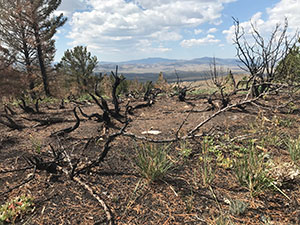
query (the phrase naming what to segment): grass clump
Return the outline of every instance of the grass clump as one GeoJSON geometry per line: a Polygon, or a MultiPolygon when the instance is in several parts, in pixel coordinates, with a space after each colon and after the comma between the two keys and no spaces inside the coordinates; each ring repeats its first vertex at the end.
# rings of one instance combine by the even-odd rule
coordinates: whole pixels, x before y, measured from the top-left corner
{"type": "Polygon", "coordinates": [[[237,199],[235,200],[228,200],[230,201],[229,208],[229,213],[233,215],[240,216],[238,215],[243,215],[247,209],[248,205],[249,204],[245,202],[237,199]]]}
{"type": "Polygon", "coordinates": [[[205,188],[206,187],[210,186],[213,181],[215,177],[215,170],[212,165],[212,160],[213,162],[212,156],[211,158],[210,153],[214,147],[213,145],[214,145],[213,139],[206,138],[203,140],[202,147],[202,153],[200,157],[199,158],[199,167],[201,176],[202,184],[205,188]]]}
{"type": "Polygon", "coordinates": [[[136,148],[137,153],[137,157],[135,161],[135,162],[139,169],[140,174],[147,179],[150,183],[155,181],[162,180],[173,166],[173,164],[168,155],[168,152],[169,146],[164,145],[154,144],[145,143],[136,148]]]}
{"type": "Polygon", "coordinates": [[[0,224],[13,223],[19,218],[21,218],[27,213],[34,210],[34,205],[33,200],[30,196],[22,195],[23,196],[19,196],[12,200],[7,202],[3,205],[1,206],[0,211],[0,224]]]}
{"type": "Polygon", "coordinates": [[[297,166],[299,166],[300,158],[300,136],[296,139],[292,139],[290,138],[287,143],[288,150],[291,158],[297,166]]]}
{"type": "Polygon", "coordinates": [[[235,161],[234,169],[238,182],[243,186],[247,188],[252,196],[262,191],[271,186],[272,181],[268,174],[267,165],[264,161],[264,156],[258,152],[253,143],[252,145],[247,153],[245,153],[243,157],[235,161]]]}
{"type": "Polygon", "coordinates": [[[193,149],[192,148],[190,143],[186,140],[185,141],[181,141],[180,143],[180,147],[178,148],[179,150],[180,155],[184,158],[188,158],[191,154],[193,149]]]}

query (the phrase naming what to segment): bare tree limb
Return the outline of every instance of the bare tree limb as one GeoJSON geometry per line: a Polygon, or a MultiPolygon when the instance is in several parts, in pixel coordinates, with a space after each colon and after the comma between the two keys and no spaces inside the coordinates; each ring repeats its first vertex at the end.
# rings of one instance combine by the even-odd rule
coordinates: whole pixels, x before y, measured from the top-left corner
{"type": "Polygon", "coordinates": [[[7,190],[1,193],[0,192],[0,196],[8,193],[14,190],[15,189],[16,189],[26,184],[27,183],[28,183],[34,179],[35,178],[36,168],[35,166],[33,172],[30,176],[30,177],[19,184],[11,188],[10,188],[7,190]]]}
{"type": "Polygon", "coordinates": [[[114,224],[113,219],[111,215],[111,213],[105,202],[94,192],[92,188],[79,177],[73,177],[73,179],[85,189],[100,203],[104,210],[107,218],[107,222],[109,225],[113,225],[114,224]]]}
{"type": "Polygon", "coordinates": [[[2,117],[4,117],[8,120],[6,121],[0,118],[0,123],[14,130],[21,130],[25,128],[26,128],[26,126],[19,124],[18,124],[8,115],[2,115],[2,117]]]}
{"type": "Polygon", "coordinates": [[[77,114],[76,112],[76,108],[78,107],[74,107],[73,112],[76,119],[76,124],[73,126],[68,128],[62,129],[64,130],[57,131],[51,134],[50,136],[62,136],[68,133],[71,133],[72,132],[79,127],[80,123],[80,119],[77,114]]]}

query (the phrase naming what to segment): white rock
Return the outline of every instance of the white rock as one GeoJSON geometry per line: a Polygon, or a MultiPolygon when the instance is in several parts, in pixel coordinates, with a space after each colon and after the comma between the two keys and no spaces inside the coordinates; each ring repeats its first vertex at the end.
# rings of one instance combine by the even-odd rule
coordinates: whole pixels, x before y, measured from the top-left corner
{"type": "Polygon", "coordinates": [[[156,135],[161,134],[161,131],[157,130],[151,130],[147,131],[143,131],[142,134],[149,134],[156,135]]]}

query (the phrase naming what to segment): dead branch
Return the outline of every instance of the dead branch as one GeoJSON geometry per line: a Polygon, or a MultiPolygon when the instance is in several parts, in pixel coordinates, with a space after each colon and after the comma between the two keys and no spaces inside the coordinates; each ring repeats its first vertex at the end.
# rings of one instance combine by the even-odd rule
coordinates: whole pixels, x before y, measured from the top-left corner
{"type": "MultiPolygon", "coordinates": [[[[232,72],[231,74],[231,70],[228,75],[228,76],[224,77],[225,73],[220,66],[220,68],[217,68],[216,60],[215,57],[214,57],[210,66],[210,72],[209,70],[211,80],[213,84],[218,90],[219,93],[221,97],[221,104],[220,108],[224,108],[227,107],[230,102],[230,96],[233,96],[231,95],[236,94],[236,89],[235,82],[232,72]],[[230,80],[232,81],[232,85],[234,88],[234,90],[230,93],[226,93],[225,90],[230,80]]],[[[215,107],[214,103],[213,105],[212,95],[211,95],[209,99],[208,98],[208,103],[212,106],[211,109],[214,109],[215,107]]],[[[212,94],[213,95],[216,93],[216,92],[212,94]]]]}
{"type": "MultiPolygon", "coordinates": [[[[89,192],[101,205],[103,208],[106,214],[108,224],[114,224],[113,221],[113,217],[112,219],[111,213],[105,202],[96,194],[90,186],[79,177],[76,177],[75,174],[75,169],[76,169],[79,162],[79,160],[78,160],[74,163],[72,163],[71,159],[68,153],[63,149],[63,155],[64,153],[65,158],[68,163],[70,167],[71,171],[68,170],[64,168],[62,168],[62,170],[70,179],[75,181],[76,182],[89,192]]],[[[53,155],[57,155],[56,154],[53,147],[50,144],[52,151],[53,149],[53,155]]],[[[56,158],[58,157],[60,156],[56,156],[56,158]]],[[[62,145],[60,146],[63,148],[62,145]]]]}
{"type": "Polygon", "coordinates": [[[212,96],[213,97],[215,95],[216,91],[210,95],[209,96],[207,99],[207,103],[210,104],[210,107],[205,110],[207,111],[213,111],[216,107],[214,103],[213,102],[212,96]]]}
{"type": "Polygon", "coordinates": [[[4,174],[7,173],[15,172],[22,171],[26,171],[26,170],[34,168],[34,166],[26,166],[28,167],[14,169],[8,170],[0,170],[0,173],[4,174]]]}
{"type": "Polygon", "coordinates": [[[188,113],[188,114],[184,120],[182,122],[176,132],[175,135],[178,140],[179,137],[179,133],[182,128],[188,119],[191,114],[191,113],[193,109],[188,113]]]}
{"type": "Polygon", "coordinates": [[[26,184],[27,183],[28,183],[34,179],[35,178],[36,168],[35,166],[33,172],[30,176],[30,177],[19,184],[14,186],[15,187],[10,188],[7,190],[1,193],[0,192],[0,196],[8,193],[14,190],[15,189],[16,189],[26,184]]]}
{"type": "Polygon", "coordinates": [[[251,91],[252,97],[256,97],[262,93],[267,91],[271,86],[265,83],[274,81],[275,76],[285,76],[284,71],[277,71],[280,74],[276,74],[276,68],[279,62],[285,59],[289,52],[292,46],[294,46],[297,41],[296,34],[290,38],[287,33],[288,27],[288,22],[286,18],[283,26],[277,24],[271,33],[269,39],[265,40],[253,23],[251,23],[251,32],[253,43],[250,43],[245,36],[247,35],[237,19],[233,18],[235,29],[234,42],[237,52],[237,56],[243,65],[242,69],[250,73],[246,83],[246,89],[251,91]]]}
{"type": "MultiPolygon", "coordinates": [[[[179,136],[174,138],[166,139],[154,139],[148,138],[144,136],[141,136],[131,133],[124,132],[123,135],[137,140],[145,141],[155,143],[168,143],[175,142],[179,140],[182,140],[191,139],[195,137],[202,137],[208,134],[203,133],[198,135],[195,134],[197,131],[211,120],[220,114],[225,112],[235,107],[238,107],[243,106],[249,104],[258,100],[263,96],[267,94],[268,93],[261,93],[258,97],[249,99],[249,97],[251,93],[249,91],[248,93],[244,99],[244,100],[238,102],[234,104],[229,105],[226,107],[222,109],[220,109],[216,112],[211,115],[193,128],[193,129],[189,131],[187,135],[180,137],[179,136]]],[[[277,91],[283,87],[281,86],[282,87],[277,87],[279,88],[273,91],[277,91]]]]}
{"type": "Polygon", "coordinates": [[[49,173],[53,173],[56,174],[57,172],[57,164],[56,160],[54,160],[46,162],[40,156],[36,156],[28,157],[24,156],[24,158],[30,166],[34,166],[37,170],[46,171],[49,173]]]}
{"type": "Polygon", "coordinates": [[[41,98],[37,98],[35,103],[35,107],[36,113],[41,113],[39,110],[39,101],[43,100],[41,98]]]}
{"type": "Polygon", "coordinates": [[[61,99],[61,102],[59,106],[59,109],[65,109],[65,103],[64,99],[61,99]]]}
{"type": "Polygon", "coordinates": [[[147,83],[147,84],[144,96],[144,101],[148,101],[146,100],[150,99],[152,85],[152,81],[148,82],[147,83]]]}
{"type": "Polygon", "coordinates": [[[179,102],[180,101],[185,102],[189,104],[193,104],[190,102],[186,102],[186,98],[187,92],[190,92],[194,90],[200,86],[201,85],[197,86],[190,87],[192,86],[192,82],[187,86],[181,86],[182,81],[179,76],[175,68],[175,74],[177,79],[176,84],[174,87],[175,91],[175,93],[171,94],[171,97],[178,95],[179,102]]]}
{"type": "Polygon", "coordinates": [[[94,192],[92,188],[79,177],[74,177],[73,179],[85,189],[100,203],[103,208],[104,212],[105,211],[107,219],[107,223],[110,225],[112,225],[114,224],[113,219],[111,215],[111,213],[105,202],[94,192]]]}
{"type": "Polygon", "coordinates": [[[74,126],[66,128],[62,130],[52,133],[50,136],[62,136],[68,133],[71,133],[72,132],[79,127],[80,123],[80,119],[77,114],[76,109],[78,107],[74,107],[73,112],[76,119],[76,124],[74,126]]]}
{"type": "Polygon", "coordinates": [[[27,128],[23,125],[18,124],[8,115],[2,115],[2,117],[4,117],[8,120],[6,121],[0,118],[0,123],[14,130],[21,130],[25,128],[27,128]]]}
{"type": "Polygon", "coordinates": [[[185,88],[181,88],[179,91],[179,94],[178,95],[179,101],[183,101],[184,102],[186,97],[187,87],[183,87],[185,88]]]}
{"type": "MultiPolygon", "coordinates": [[[[244,105],[252,102],[253,101],[257,100],[259,98],[254,98],[256,99],[245,100],[235,104],[230,105],[225,108],[221,109],[213,114],[203,121],[196,126],[190,131],[189,130],[188,134],[182,137],[179,137],[177,133],[177,135],[175,138],[163,139],[152,139],[144,136],[140,136],[132,133],[124,132],[123,135],[137,140],[145,141],[155,143],[169,143],[176,142],[180,140],[193,139],[191,138],[197,137],[201,137],[205,135],[204,133],[200,135],[195,135],[195,134],[201,127],[220,114],[232,108],[237,107],[240,105],[244,105]]],[[[180,125],[181,128],[186,121],[187,120],[185,120],[183,124],[180,125]]]]}
{"type": "MultiPolygon", "coordinates": [[[[111,124],[111,120],[109,114],[110,116],[110,112],[109,110],[106,102],[101,95],[99,95],[101,100],[102,100],[102,104],[100,104],[97,98],[92,94],[90,94],[90,95],[99,107],[102,109],[103,113],[102,118],[105,124],[107,125],[111,124]]],[[[96,93],[97,95],[97,92],[96,93]]]]}
{"type": "Polygon", "coordinates": [[[120,114],[120,110],[118,96],[117,97],[116,92],[118,87],[125,78],[120,78],[122,77],[118,76],[118,66],[116,66],[116,72],[111,71],[112,76],[113,74],[114,80],[114,84],[112,86],[112,102],[114,106],[114,111],[116,115],[116,116],[121,117],[123,117],[120,114]]]}
{"type": "Polygon", "coordinates": [[[95,96],[91,94],[90,95],[96,103],[102,110],[103,111],[103,115],[102,117],[104,122],[107,126],[111,126],[112,125],[111,121],[110,116],[122,123],[125,123],[119,119],[121,118],[125,118],[119,113],[115,113],[115,111],[110,110],[108,106],[107,102],[100,94],[97,89],[97,84],[95,87],[95,94],[100,98],[101,102],[100,104],[99,102],[95,96]]]}
{"type": "Polygon", "coordinates": [[[12,115],[16,115],[16,112],[13,110],[7,105],[5,105],[4,108],[6,115],[10,115],[8,114],[12,115]]]}
{"type": "Polygon", "coordinates": [[[90,115],[85,114],[79,106],[78,108],[83,117],[88,118],[90,120],[93,118],[97,118],[95,119],[99,122],[103,122],[103,118],[100,114],[96,113],[94,113],[90,115]]]}
{"type": "Polygon", "coordinates": [[[12,170],[8,170],[0,171],[0,173],[8,173],[13,172],[22,171],[34,168],[33,172],[28,179],[23,180],[21,183],[9,189],[2,193],[0,193],[0,196],[4,194],[8,193],[15,189],[20,187],[25,184],[29,182],[35,178],[35,174],[37,170],[43,170],[48,172],[49,173],[57,173],[57,167],[63,158],[61,153],[56,153],[52,147],[51,145],[50,145],[53,155],[53,160],[49,161],[44,161],[42,157],[40,156],[36,156],[36,155],[29,157],[23,156],[23,157],[29,166],[27,167],[12,170]]]}
{"type": "Polygon", "coordinates": [[[27,106],[25,100],[22,98],[21,97],[22,104],[19,104],[20,107],[25,113],[32,114],[36,113],[34,109],[29,106],[27,106]]]}
{"type": "Polygon", "coordinates": [[[129,123],[128,119],[127,122],[125,124],[119,131],[108,136],[105,143],[103,147],[102,153],[94,160],[90,162],[85,166],[79,170],[74,173],[74,176],[87,171],[94,167],[99,165],[105,158],[110,149],[110,143],[116,138],[121,135],[125,133],[124,132],[129,123]]]}
{"type": "Polygon", "coordinates": [[[36,125],[33,127],[44,126],[48,126],[59,123],[72,122],[76,121],[74,120],[70,120],[63,118],[58,117],[42,119],[35,118],[31,118],[21,117],[24,119],[30,121],[36,122],[40,123],[36,125]]]}
{"type": "Polygon", "coordinates": [[[180,137],[176,138],[175,136],[175,138],[163,139],[154,139],[143,136],[140,136],[129,132],[125,132],[121,135],[132,138],[133,139],[147,142],[158,143],[170,143],[175,142],[179,140],[181,140],[181,138],[180,137]]]}
{"type": "Polygon", "coordinates": [[[154,101],[149,99],[148,99],[146,103],[142,103],[135,106],[129,106],[129,104],[126,108],[127,112],[131,115],[135,114],[134,113],[134,110],[143,108],[150,107],[154,104],[154,101]]]}
{"type": "Polygon", "coordinates": [[[191,137],[204,125],[212,119],[219,115],[220,114],[233,108],[236,107],[242,106],[256,101],[264,95],[266,94],[264,93],[263,93],[258,96],[259,97],[248,99],[249,95],[247,95],[245,99],[241,101],[234,104],[228,105],[228,106],[224,108],[219,110],[200,123],[196,126],[184,137],[182,138],[185,139],[191,137]]]}

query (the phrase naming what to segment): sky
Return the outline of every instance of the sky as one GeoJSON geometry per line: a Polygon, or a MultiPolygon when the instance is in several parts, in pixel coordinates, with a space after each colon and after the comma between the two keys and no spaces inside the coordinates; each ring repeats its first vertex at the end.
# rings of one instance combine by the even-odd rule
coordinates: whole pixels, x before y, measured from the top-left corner
{"type": "Polygon", "coordinates": [[[59,29],[55,36],[57,49],[55,61],[59,62],[65,51],[79,45],[86,46],[92,55],[96,55],[99,61],[118,62],[153,57],[160,57],[174,59],[190,59],[204,57],[235,58],[236,52],[232,41],[234,30],[233,17],[239,20],[242,27],[248,30],[252,22],[260,32],[267,37],[277,24],[283,24],[286,17],[289,22],[289,33],[292,35],[300,29],[300,0],[63,0],[55,14],[63,13],[68,19],[67,23],[59,29]]]}

